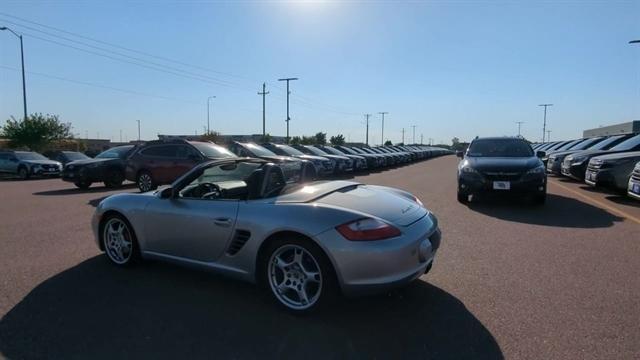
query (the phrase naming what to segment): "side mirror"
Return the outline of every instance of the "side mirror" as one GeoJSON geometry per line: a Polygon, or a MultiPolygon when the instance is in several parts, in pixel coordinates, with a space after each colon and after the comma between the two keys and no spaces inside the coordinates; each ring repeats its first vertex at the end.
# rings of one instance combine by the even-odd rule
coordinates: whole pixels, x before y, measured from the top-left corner
{"type": "Polygon", "coordinates": [[[463,151],[459,150],[457,151],[456,152],[456,156],[459,158],[463,158],[463,151]]]}
{"type": "Polygon", "coordinates": [[[540,158],[544,158],[546,156],[546,152],[544,151],[537,151],[536,154],[537,157],[540,158]]]}
{"type": "Polygon", "coordinates": [[[160,194],[160,198],[165,199],[172,198],[174,194],[173,189],[172,187],[168,187],[161,190],[160,194]]]}

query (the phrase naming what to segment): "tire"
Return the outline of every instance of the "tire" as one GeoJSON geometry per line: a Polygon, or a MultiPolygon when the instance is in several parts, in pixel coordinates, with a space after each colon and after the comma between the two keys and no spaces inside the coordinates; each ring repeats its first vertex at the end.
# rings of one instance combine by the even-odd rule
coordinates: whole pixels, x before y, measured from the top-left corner
{"type": "Polygon", "coordinates": [[[534,204],[540,206],[544,205],[546,201],[546,193],[538,195],[537,194],[534,198],[534,204]]]}
{"type": "Polygon", "coordinates": [[[100,239],[101,245],[111,263],[123,267],[129,266],[139,261],[140,257],[140,251],[135,233],[130,223],[122,216],[116,214],[105,216],[100,227],[100,239]]]}
{"type": "Polygon", "coordinates": [[[25,166],[22,166],[18,168],[18,176],[21,178],[19,179],[25,180],[29,179],[30,176],[29,171],[25,166]]]}
{"type": "Polygon", "coordinates": [[[457,201],[463,204],[467,204],[469,202],[468,199],[468,194],[464,193],[465,192],[458,191],[457,194],[457,201]]]}
{"type": "Polygon", "coordinates": [[[146,171],[143,171],[139,172],[136,178],[136,182],[141,192],[146,192],[157,189],[157,185],[154,180],[150,172],[146,171]]]}
{"type": "Polygon", "coordinates": [[[292,237],[273,240],[262,254],[262,260],[257,268],[261,285],[275,303],[289,312],[298,315],[303,315],[317,311],[334,301],[338,292],[338,287],[335,273],[333,267],[324,252],[309,239],[292,237]]]}
{"type": "Polygon", "coordinates": [[[73,183],[75,184],[74,185],[80,189],[86,190],[87,189],[92,185],[92,182],[86,181],[77,181],[73,183]]]}
{"type": "Polygon", "coordinates": [[[109,188],[116,188],[121,187],[123,182],[124,182],[124,175],[121,170],[114,169],[112,170],[108,170],[105,176],[104,185],[109,188]]]}

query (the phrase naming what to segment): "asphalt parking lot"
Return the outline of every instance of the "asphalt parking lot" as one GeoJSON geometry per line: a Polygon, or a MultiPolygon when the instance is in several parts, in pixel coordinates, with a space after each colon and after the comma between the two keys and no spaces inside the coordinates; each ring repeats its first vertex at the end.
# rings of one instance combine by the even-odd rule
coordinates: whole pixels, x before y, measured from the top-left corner
{"type": "MultiPolygon", "coordinates": [[[[115,192],[99,186],[84,192],[58,179],[20,181],[0,180],[0,353],[9,358],[125,358],[129,357],[182,358],[194,357],[219,358],[433,358],[630,359],[640,357],[640,204],[615,194],[591,191],[581,184],[550,177],[548,204],[540,208],[503,199],[489,199],[466,206],[455,201],[455,157],[447,156],[393,169],[356,177],[357,181],[398,187],[415,193],[439,218],[444,241],[432,271],[407,288],[376,296],[341,301],[331,311],[310,317],[294,317],[277,309],[255,287],[219,276],[154,262],[123,270],[110,265],[95,246],[88,221],[99,200],[115,192]]],[[[117,191],[137,191],[131,185],[117,191]]]]}

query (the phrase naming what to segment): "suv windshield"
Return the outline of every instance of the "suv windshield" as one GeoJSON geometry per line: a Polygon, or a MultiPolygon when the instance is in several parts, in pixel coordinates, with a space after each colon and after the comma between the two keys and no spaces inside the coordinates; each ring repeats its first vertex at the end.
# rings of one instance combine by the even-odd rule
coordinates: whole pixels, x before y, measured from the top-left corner
{"type": "Polygon", "coordinates": [[[134,147],[132,146],[120,146],[122,147],[117,147],[110,149],[107,150],[97,155],[96,158],[107,159],[124,158],[129,151],[134,147]]]}
{"type": "Polygon", "coordinates": [[[613,136],[606,139],[598,143],[589,149],[590,150],[602,150],[607,148],[613,143],[624,137],[624,135],[620,135],[618,136],[613,136]]]}
{"type": "Polygon", "coordinates": [[[82,160],[89,159],[89,157],[82,153],[78,152],[64,152],[65,157],[69,160],[73,161],[78,160],[82,160]]]}
{"type": "Polygon", "coordinates": [[[275,146],[278,150],[279,149],[286,155],[292,155],[296,156],[305,155],[305,154],[298,150],[294,148],[287,145],[277,145],[275,146]]]}
{"type": "Polygon", "coordinates": [[[190,144],[192,145],[206,157],[217,158],[227,158],[236,157],[236,155],[224,148],[220,146],[212,144],[200,142],[191,142],[190,144]]]}
{"type": "Polygon", "coordinates": [[[324,147],[323,150],[324,150],[328,153],[336,155],[344,155],[346,154],[334,148],[330,147],[324,147]]]}
{"type": "Polygon", "coordinates": [[[246,143],[241,145],[253,153],[257,156],[277,156],[276,154],[269,150],[263,147],[256,144],[250,143],[246,143]]]}
{"type": "Polygon", "coordinates": [[[530,146],[524,141],[516,139],[479,139],[472,142],[467,153],[467,156],[476,157],[529,157],[533,156],[533,152],[530,146]]]}
{"type": "Polygon", "coordinates": [[[321,156],[326,155],[327,155],[327,153],[319,149],[312,146],[305,146],[307,149],[315,155],[321,156]]]}
{"type": "Polygon", "coordinates": [[[33,152],[16,152],[15,155],[19,160],[48,160],[47,158],[40,154],[33,152]]]}
{"type": "Polygon", "coordinates": [[[617,151],[622,151],[631,150],[635,147],[639,145],[640,145],[640,135],[636,135],[636,136],[626,140],[610,149],[610,150],[617,151]]]}

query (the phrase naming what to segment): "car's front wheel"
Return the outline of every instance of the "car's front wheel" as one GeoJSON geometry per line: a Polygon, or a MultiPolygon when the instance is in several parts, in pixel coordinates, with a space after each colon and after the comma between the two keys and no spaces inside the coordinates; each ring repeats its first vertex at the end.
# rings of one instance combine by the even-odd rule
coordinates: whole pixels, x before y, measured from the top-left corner
{"type": "Polygon", "coordinates": [[[25,166],[21,166],[18,170],[18,174],[19,178],[24,180],[29,179],[29,171],[25,166]]]}
{"type": "Polygon", "coordinates": [[[119,170],[109,170],[106,174],[104,181],[104,185],[109,188],[116,188],[121,187],[124,181],[124,174],[119,170]]]}
{"type": "Polygon", "coordinates": [[[293,313],[302,314],[314,311],[332,300],[335,295],[337,286],[332,266],[323,251],[309,240],[293,238],[274,241],[269,246],[261,269],[265,286],[277,303],[293,313]]]}
{"type": "Polygon", "coordinates": [[[86,190],[93,184],[89,181],[77,181],[73,183],[75,184],[74,185],[80,189],[86,190]]]}
{"type": "Polygon", "coordinates": [[[458,202],[465,204],[468,203],[469,199],[469,195],[466,193],[459,190],[458,190],[457,194],[457,198],[458,202]]]}
{"type": "Polygon", "coordinates": [[[121,266],[126,266],[131,264],[139,259],[139,251],[136,237],[132,227],[126,219],[119,215],[111,215],[104,219],[101,229],[101,241],[105,252],[110,261],[115,264],[121,266]]]}
{"type": "Polygon", "coordinates": [[[143,171],[138,174],[136,181],[139,188],[141,192],[147,192],[153,190],[157,188],[157,185],[154,180],[150,172],[146,171],[143,171]]]}

